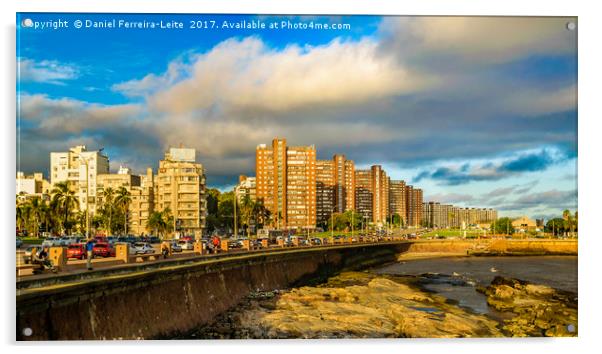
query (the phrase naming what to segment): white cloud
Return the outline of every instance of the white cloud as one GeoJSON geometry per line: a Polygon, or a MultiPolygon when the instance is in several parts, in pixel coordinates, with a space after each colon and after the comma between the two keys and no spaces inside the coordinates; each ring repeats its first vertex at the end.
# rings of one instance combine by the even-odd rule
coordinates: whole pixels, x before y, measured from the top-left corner
{"type": "Polygon", "coordinates": [[[272,111],[282,111],[310,105],[339,104],[364,101],[370,99],[420,91],[429,85],[430,80],[426,75],[416,76],[401,66],[390,56],[383,56],[378,53],[376,41],[365,39],[355,42],[336,39],[326,45],[301,47],[296,45],[291,45],[281,50],[271,49],[255,36],[242,39],[230,39],[221,43],[208,52],[197,56],[189,68],[182,68],[182,62],[172,62],[167,72],[159,76],[152,74],[140,79],[119,84],[114,87],[126,94],[154,93],[156,87],[164,88],[149,98],[149,105],[161,111],[180,114],[216,106],[233,108],[262,109],[272,111]],[[190,73],[190,77],[183,80],[175,80],[181,72],[190,73]]]}
{"type": "Polygon", "coordinates": [[[51,60],[47,60],[37,61],[25,58],[18,58],[18,79],[25,82],[29,81],[59,85],[64,85],[65,81],[77,79],[79,77],[80,71],[78,67],[70,64],[66,64],[51,60]]]}

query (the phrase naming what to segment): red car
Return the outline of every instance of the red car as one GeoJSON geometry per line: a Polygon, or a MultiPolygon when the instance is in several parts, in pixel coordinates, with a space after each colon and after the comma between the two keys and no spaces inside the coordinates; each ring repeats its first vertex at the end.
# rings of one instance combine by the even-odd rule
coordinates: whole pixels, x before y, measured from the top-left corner
{"type": "Polygon", "coordinates": [[[93,247],[93,255],[96,257],[114,257],[115,255],[115,250],[112,246],[107,243],[103,243],[97,242],[93,247]]]}
{"type": "Polygon", "coordinates": [[[75,244],[72,244],[68,246],[67,251],[67,258],[69,259],[73,258],[78,259],[86,259],[87,255],[86,256],[85,244],[79,243],[75,244]]]}

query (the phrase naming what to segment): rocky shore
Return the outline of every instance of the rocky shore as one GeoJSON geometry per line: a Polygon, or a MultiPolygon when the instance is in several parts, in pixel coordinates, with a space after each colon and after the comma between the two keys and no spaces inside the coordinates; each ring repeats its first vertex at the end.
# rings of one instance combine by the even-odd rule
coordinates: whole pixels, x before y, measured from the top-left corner
{"type": "Polygon", "coordinates": [[[519,337],[566,336],[577,336],[578,331],[577,324],[577,307],[578,303],[576,294],[569,292],[557,290],[550,287],[529,283],[518,279],[499,277],[494,278],[491,284],[484,288],[476,288],[487,296],[487,303],[498,311],[509,312],[514,314],[513,318],[505,320],[502,326],[502,330],[506,335],[519,337]]]}
{"type": "Polygon", "coordinates": [[[187,337],[192,338],[373,338],[396,337],[498,337],[504,335],[498,328],[498,322],[483,315],[473,313],[459,307],[440,296],[422,291],[415,283],[416,278],[382,276],[361,272],[346,272],[317,287],[303,287],[281,292],[256,293],[249,297],[239,309],[222,315],[215,324],[202,328],[187,337]]]}
{"type": "Polygon", "coordinates": [[[517,279],[498,276],[486,287],[475,287],[477,291],[487,296],[487,304],[501,314],[504,318],[493,318],[461,307],[455,302],[425,289],[424,283],[443,282],[452,286],[475,286],[456,276],[440,274],[423,274],[416,276],[402,276],[380,275],[367,272],[346,272],[329,279],[327,283],[316,286],[266,292],[256,292],[247,297],[240,306],[219,316],[214,323],[187,334],[180,338],[217,339],[347,338],[458,337],[512,337],[577,336],[577,298],[576,294],[522,281],[517,279]]]}

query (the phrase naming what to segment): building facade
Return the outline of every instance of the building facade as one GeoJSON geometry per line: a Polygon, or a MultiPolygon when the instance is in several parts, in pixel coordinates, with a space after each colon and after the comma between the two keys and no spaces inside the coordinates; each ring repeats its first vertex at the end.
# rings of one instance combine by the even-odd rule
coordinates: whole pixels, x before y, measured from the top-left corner
{"type": "Polygon", "coordinates": [[[391,180],[389,187],[389,199],[390,211],[392,215],[396,214],[400,216],[402,220],[402,224],[407,227],[407,211],[406,206],[407,202],[406,191],[406,185],[405,181],[401,180],[391,180]]]}
{"type": "Polygon", "coordinates": [[[79,201],[80,210],[85,212],[87,204],[92,215],[96,210],[96,192],[97,176],[100,174],[109,174],[109,158],[100,151],[88,151],[85,145],[80,145],[71,148],[66,152],[50,152],[50,183],[53,186],[60,182],[66,182],[71,190],[74,191],[79,201]],[[88,174],[86,179],[86,170],[88,174]]]}
{"type": "Polygon", "coordinates": [[[206,180],[203,166],[196,162],[196,153],[194,149],[182,148],[170,148],[163,160],[160,160],[158,172],[155,178],[155,193],[154,202],[155,210],[162,211],[169,209],[174,219],[175,232],[182,234],[191,235],[200,238],[205,227],[206,217],[206,180]]]}
{"type": "Polygon", "coordinates": [[[34,173],[31,175],[27,175],[22,172],[17,172],[16,179],[16,193],[19,197],[21,201],[23,201],[29,198],[37,197],[41,198],[50,194],[51,190],[51,186],[49,182],[44,178],[42,173],[34,173]]]}
{"type": "Polygon", "coordinates": [[[355,201],[356,209],[362,216],[362,217],[375,224],[381,226],[386,223],[389,217],[389,178],[380,165],[373,165],[369,170],[355,170],[355,201]]]}
{"type": "Polygon", "coordinates": [[[239,182],[235,188],[235,192],[238,202],[242,203],[244,199],[248,197],[252,201],[256,201],[256,177],[249,177],[245,175],[239,175],[239,182]]]}
{"type": "Polygon", "coordinates": [[[274,226],[279,229],[294,229],[315,228],[316,222],[316,150],[314,146],[288,146],[285,139],[275,138],[270,148],[265,144],[258,145],[256,149],[256,189],[257,199],[262,201],[264,205],[271,213],[274,226]]]}
{"type": "Polygon", "coordinates": [[[316,163],[316,215],[317,223],[323,225],[327,223],[335,209],[336,200],[335,197],[335,166],[333,161],[329,160],[318,160],[316,163]]]}
{"type": "Polygon", "coordinates": [[[419,227],[423,219],[423,193],[421,189],[415,188],[410,185],[406,185],[406,204],[407,222],[407,226],[412,227],[419,227]]]}

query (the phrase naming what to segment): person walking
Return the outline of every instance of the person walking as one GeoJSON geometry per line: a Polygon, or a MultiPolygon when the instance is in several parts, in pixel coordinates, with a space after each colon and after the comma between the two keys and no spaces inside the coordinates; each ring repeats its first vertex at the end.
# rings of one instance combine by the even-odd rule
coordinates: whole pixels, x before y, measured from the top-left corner
{"type": "Polygon", "coordinates": [[[85,244],[87,256],[87,269],[89,270],[93,270],[92,265],[93,251],[94,243],[92,238],[89,238],[85,244]]]}

